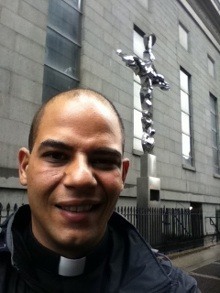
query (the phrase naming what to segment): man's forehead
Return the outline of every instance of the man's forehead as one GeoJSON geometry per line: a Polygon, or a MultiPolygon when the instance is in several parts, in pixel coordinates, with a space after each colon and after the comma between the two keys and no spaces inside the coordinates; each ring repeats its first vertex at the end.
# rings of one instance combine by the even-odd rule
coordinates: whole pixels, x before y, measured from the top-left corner
{"type": "MultiPolygon", "coordinates": [[[[122,122],[120,117],[117,111],[112,103],[106,98],[100,94],[89,90],[74,90],[68,92],[62,93],[52,98],[44,105],[42,107],[33,121],[32,127],[29,136],[29,148],[32,149],[35,141],[40,131],[48,130],[49,125],[54,127],[54,123],[58,126],[61,120],[65,120],[65,123],[62,124],[64,128],[66,123],[72,122],[69,119],[72,117],[78,117],[82,124],[89,123],[93,120],[95,115],[97,119],[106,120],[107,124],[112,125],[109,127],[114,128],[114,131],[120,132],[123,146],[124,148],[124,130],[122,122]],[[74,111],[68,111],[68,108],[74,109],[74,111]],[[97,110],[101,115],[97,115],[97,110]],[[82,111],[78,111],[80,107],[82,111]],[[57,125],[56,120],[58,123],[57,125]]],[[[97,120],[96,125],[99,124],[97,120]]]]}
{"type": "MultiPolygon", "coordinates": [[[[120,125],[117,117],[113,110],[107,105],[106,105],[101,101],[94,99],[90,99],[86,96],[86,103],[83,103],[82,98],[71,99],[64,97],[63,101],[61,96],[60,98],[55,100],[46,108],[40,124],[37,137],[38,137],[37,141],[42,143],[42,140],[51,141],[58,141],[67,144],[71,139],[73,131],[76,144],[82,136],[88,138],[88,142],[94,143],[95,141],[103,144],[107,142],[109,148],[109,135],[112,135],[112,141],[117,141],[117,145],[122,143],[122,137],[120,129],[120,125]],[[106,110],[106,106],[109,110],[107,114],[106,110]],[[95,137],[100,137],[97,141],[95,137]],[[95,140],[90,139],[94,136],[95,140]],[[97,113],[93,112],[97,110],[97,113]]],[[[84,141],[84,142],[86,146],[86,141],[84,141]]]]}
{"type": "Polygon", "coordinates": [[[88,111],[91,111],[96,112],[101,114],[109,115],[114,117],[118,120],[116,114],[111,105],[108,101],[101,97],[93,95],[81,94],[82,95],[72,97],[70,94],[66,94],[64,93],[51,100],[51,102],[49,102],[45,108],[45,112],[44,113],[43,118],[46,118],[49,114],[52,111],[55,116],[55,113],[64,114],[64,111],[72,110],[76,112],[82,110],[88,109],[88,111]]]}

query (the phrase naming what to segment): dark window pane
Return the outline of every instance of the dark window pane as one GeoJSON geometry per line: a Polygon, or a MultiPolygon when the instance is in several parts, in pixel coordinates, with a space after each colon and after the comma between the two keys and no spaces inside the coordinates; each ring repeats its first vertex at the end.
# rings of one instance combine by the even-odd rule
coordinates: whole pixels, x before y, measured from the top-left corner
{"type": "Polygon", "coordinates": [[[215,98],[214,99],[211,95],[210,101],[211,107],[211,111],[214,113],[216,113],[216,103],[217,105],[215,98]]]}
{"type": "Polygon", "coordinates": [[[216,129],[217,124],[216,126],[217,122],[216,124],[216,118],[215,113],[214,115],[211,111],[211,126],[213,130],[217,130],[216,129]]]}
{"type": "Polygon", "coordinates": [[[50,0],[49,4],[47,37],[46,40],[46,49],[44,71],[43,98],[44,102],[61,91],[65,91],[74,88],[78,86],[79,80],[80,45],[81,22],[81,0],[50,0]]]}
{"type": "Polygon", "coordinates": [[[220,173],[219,167],[218,166],[214,166],[214,172],[218,174],[220,173]]]}
{"type": "Polygon", "coordinates": [[[81,10],[81,0],[63,0],[66,2],[70,5],[76,8],[77,9],[81,10]]]}
{"type": "Polygon", "coordinates": [[[79,38],[80,34],[79,28],[80,18],[81,16],[79,12],[73,8],[63,1],[57,0],[52,0],[54,1],[50,1],[49,12],[49,26],[52,27],[61,34],[65,35],[68,38],[77,43],[81,42],[79,38]]]}
{"type": "Polygon", "coordinates": [[[217,149],[213,148],[213,162],[215,166],[218,166],[219,162],[218,161],[218,153],[217,149]]]}
{"type": "Polygon", "coordinates": [[[43,101],[45,101],[52,97],[60,92],[72,89],[77,87],[78,83],[77,81],[65,75],[60,73],[53,69],[46,66],[44,68],[44,82],[43,97],[43,101]]]}
{"type": "Polygon", "coordinates": [[[217,133],[214,131],[212,131],[212,141],[213,147],[214,145],[217,149],[218,143],[217,133]]]}
{"type": "Polygon", "coordinates": [[[78,78],[79,56],[79,47],[59,34],[49,28],[48,28],[47,32],[46,51],[46,57],[45,61],[46,65],[47,65],[70,76],[74,78],[78,78]]]}

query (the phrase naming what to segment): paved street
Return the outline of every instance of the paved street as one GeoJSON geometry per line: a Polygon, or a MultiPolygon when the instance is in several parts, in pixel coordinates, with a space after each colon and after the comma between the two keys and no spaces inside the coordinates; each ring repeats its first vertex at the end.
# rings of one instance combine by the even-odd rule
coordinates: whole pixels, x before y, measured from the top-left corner
{"type": "Polygon", "coordinates": [[[220,291],[220,261],[216,261],[208,265],[203,266],[195,270],[190,273],[197,281],[199,285],[199,287],[202,292],[219,293],[220,291]]]}
{"type": "Polygon", "coordinates": [[[179,267],[186,271],[196,279],[198,283],[200,289],[202,293],[220,293],[220,244],[201,250],[196,250],[193,252],[185,255],[175,256],[176,257],[171,256],[172,262],[175,266],[179,267]]]}

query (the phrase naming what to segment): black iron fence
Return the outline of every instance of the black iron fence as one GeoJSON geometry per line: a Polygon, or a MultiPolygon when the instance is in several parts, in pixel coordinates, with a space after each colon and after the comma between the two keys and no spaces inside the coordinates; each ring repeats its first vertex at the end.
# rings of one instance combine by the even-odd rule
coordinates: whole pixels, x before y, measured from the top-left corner
{"type": "Polygon", "coordinates": [[[12,213],[16,211],[18,209],[18,205],[16,204],[11,205],[11,204],[8,203],[5,207],[1,204],[3,203],[0,203],[0,224],[12,213]]]}
{"type": "Polygon", "coordinates": [[[162,208],[148,208],[126,207],[117,207],[116,211],[123,215],[126,218],[138,229],[140,233],[146,241],[150,243],[154,248],[157,248],[165,252],[171,251],[182,250],[189,248],[197,247],[203,245],[203,219],[201,210],[178,209],[162,208]]]}
{"type": "MultiPolygon", "coordinates": [[[[201,210],[178,209],[162,208],[147,208],[127,207],[117,207],[116,211],[121,214],[138,229],[143,238],[155,248],[159,249],[162,251],[167,252],[186,249],[203,245],[203,218],[201,210]]],[[[16,204],[10,205],[9,203],[4,207],[0,202],[0,224],[12,213],[18,209],[18,205],[16,204]]]]}
{"type": "Polygon", "coordinates": [[[216,232],[212,234],[212,241],[213,243],[215,238],[218,243],[220,240],[220,214],[219,211],[216,211],[216,214],[219,215],[219,216],[213,217],[205,217],[206,220],[209,220],[209,224],[214,227],[215,231],[216,232]]]}

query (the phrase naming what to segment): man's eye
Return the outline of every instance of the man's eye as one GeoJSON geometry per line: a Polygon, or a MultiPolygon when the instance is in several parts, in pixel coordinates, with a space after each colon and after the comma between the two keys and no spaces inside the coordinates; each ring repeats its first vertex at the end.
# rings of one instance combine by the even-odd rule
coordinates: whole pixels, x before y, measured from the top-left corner
{"type": "Polygon", "coordinates": [[[92,165],[96,168],[102,169],[105,170],[111,170],[116,168],[120,168],[121,164],[122,163],[117,160],[111,159],[107,159],[103,158],[105,159],[95,159],[92,161],[92,165]]]}
{"type": "Polygon", "coordinates": [[[46,153],[42,156],[48,160],[48,161],[57,163],[58,162],[63,162],[67,161],[68,157],[67,155],[60,152],[48,152],[46,153]]]}

